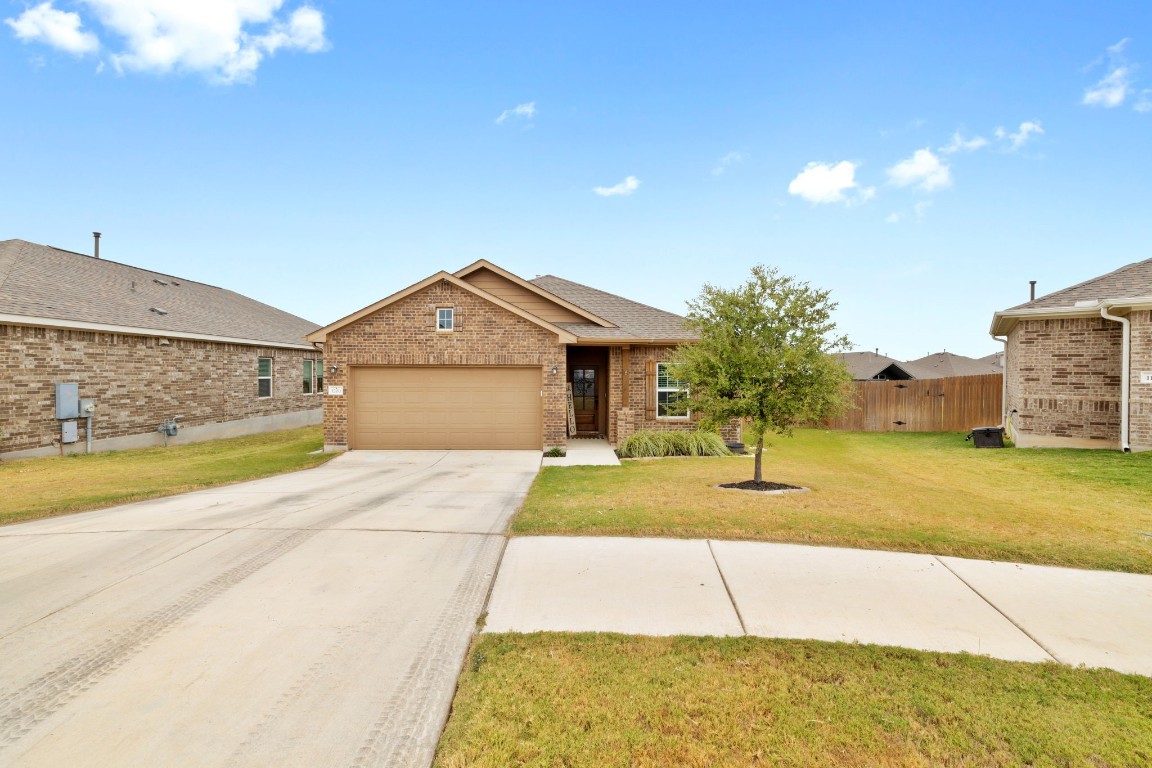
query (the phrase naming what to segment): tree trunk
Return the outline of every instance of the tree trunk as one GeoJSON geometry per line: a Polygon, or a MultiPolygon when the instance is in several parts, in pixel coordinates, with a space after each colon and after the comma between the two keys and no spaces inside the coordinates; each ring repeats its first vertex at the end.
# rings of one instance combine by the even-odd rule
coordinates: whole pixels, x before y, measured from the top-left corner
{"type": "Polygon", "coordinates": [[[754,463],[754,482],[762,482],[762,453],[764,445],[763,433],[758,438],[756,448],[754,463]]]}

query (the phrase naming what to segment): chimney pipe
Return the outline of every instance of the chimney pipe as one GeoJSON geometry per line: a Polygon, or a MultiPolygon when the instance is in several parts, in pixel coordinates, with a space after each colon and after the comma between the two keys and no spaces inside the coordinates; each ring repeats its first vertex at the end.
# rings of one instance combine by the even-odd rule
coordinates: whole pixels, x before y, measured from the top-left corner
{"type": "Polygon", "coordinates": [[[1034,301],[1036,297],[1036,286],[1037,280],[1029,280],[1030,288],[1030,301],[1034,301]]]}
{"type": "Polygon", "coordinates": [[[94,230],[93,234],[94,240],[94,258],[99,259],[100,257],[100,243],[101,233],[94,230]]]}

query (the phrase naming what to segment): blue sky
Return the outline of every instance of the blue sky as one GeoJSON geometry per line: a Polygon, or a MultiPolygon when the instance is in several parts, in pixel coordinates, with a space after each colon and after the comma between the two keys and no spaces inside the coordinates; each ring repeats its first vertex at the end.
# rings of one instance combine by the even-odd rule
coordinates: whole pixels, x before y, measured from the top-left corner
{"type": "Polygon", "coordinates": [[[832,291],[840,326],[857,346],[907,360],[943,349],[979,357],[1000,347],[986,335],[992,312],[1025,301],[1030,278],[1044,294],[1152,255],[1152,3],[979,2],[837,3],[497,3],[371,3],[348,0],[206,0],[185,4],[148,0],[0,0],[0,234],[90,253],[92,230],[101,230],[104,257],[229,288],[321,323],[330,322],[431,274],[486,258],[522,276],[551,273],[679,313],[703,284],[736,285],[760,262],[832,291]]]}

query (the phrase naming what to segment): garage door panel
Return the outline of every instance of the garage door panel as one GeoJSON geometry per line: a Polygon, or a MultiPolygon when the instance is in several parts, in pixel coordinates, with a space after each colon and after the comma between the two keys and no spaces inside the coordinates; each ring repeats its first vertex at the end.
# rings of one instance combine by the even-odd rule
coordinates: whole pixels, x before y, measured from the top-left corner
{"type": "Polygon", "coordinates": [[[540,448],[542,444],[540,387],[541,368],[451,367],[396,368],[388,367],[352,367],[350,382],[350,447],[357,449],[515,449],[540,448]]]}

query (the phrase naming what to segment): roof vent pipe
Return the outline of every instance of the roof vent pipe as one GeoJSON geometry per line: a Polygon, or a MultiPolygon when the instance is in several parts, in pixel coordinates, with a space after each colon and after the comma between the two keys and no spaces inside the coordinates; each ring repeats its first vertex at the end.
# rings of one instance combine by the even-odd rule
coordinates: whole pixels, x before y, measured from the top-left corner
{"type": "Polygon", "coordinates": [[[99,259],[100,257],[100,243],[101,233],[94,230],[93,234],[94,240],[94,258],[99,259]]]}
{"type": "Polygon", "coordinates": [[[1037,280],[1029,280],[1030,288],[1030,302],[1035,300],[1036,294],[1036,286],[1037,280]]]}

